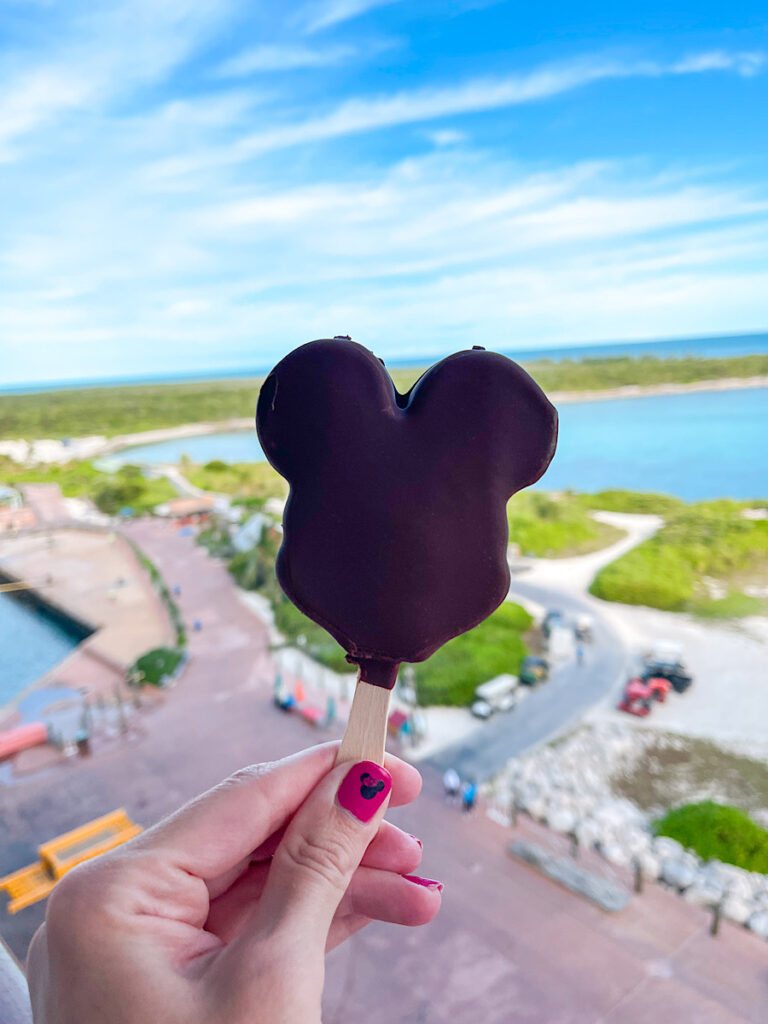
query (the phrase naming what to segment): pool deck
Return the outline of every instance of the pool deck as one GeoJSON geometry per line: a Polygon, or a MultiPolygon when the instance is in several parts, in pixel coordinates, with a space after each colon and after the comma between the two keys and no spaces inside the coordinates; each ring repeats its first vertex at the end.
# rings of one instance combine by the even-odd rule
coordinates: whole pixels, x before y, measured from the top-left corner
{"type": "MultiPolygon", "coordinates": [[[[431,925],[414,931],[376,923],[330,955],[324,1021],[366,1020],[372,1024],[512,1024],[515,1020],[559,1024],[637,1024],[673,1020],[703,1024],[756,1024],[764,1020],[768,994],[768,944],[725,921],[717,938],[708,935],[709,913],[652,884],[620,913],[608,914],[507,855],[511,839],[532,839],[562,856],[568,841],[521,817],[515,830],[502,827],[479,810],[467,817],[444,802],[439,774],[427,766],[424,791],[414,806],[390,811],[389,818],[424,841],[423,874],[446,882],[442,912],[431,925]]],[[[179,604],[186,623],[199,620],[202,630],[190,633],[190,661],[176,688],[139,716],[142,726],[95,754],[0,790],[0,833],[14,838],[0,847],[0,874],[30,862],[40,843],[121,805],[135,821],[146,827],[242,765],[277,758],[339,733],[317,730],[271,706],[273,673],[267,628],[240,598],[225,568],[169,524],[145,519],[125,528],[127,533],[157,565],[168,583],[180,585],[179,604]]],[[[43,916],[45,905],[34,905],[11,918],[0,911],[0,933],[20,959],[43,916]]],[[[585,852],[580,864],[629,885],[628,874],[585,852]]]]}
{"type": "Polygon", "coordinates": [[[66,659],[47,673],[35,686],[53,682],[87,688],[91,693],[109,692],[115,681],[124,679],[125,670],[137,657],[156,646],[175,643],[173,630],[165,608],[130,545],[116,533],[72,528],[58,528],[0,539],[0,569],[16,577],[30,582],[41,598],[93,628],[95,632],[84,640],[66,659]]]}

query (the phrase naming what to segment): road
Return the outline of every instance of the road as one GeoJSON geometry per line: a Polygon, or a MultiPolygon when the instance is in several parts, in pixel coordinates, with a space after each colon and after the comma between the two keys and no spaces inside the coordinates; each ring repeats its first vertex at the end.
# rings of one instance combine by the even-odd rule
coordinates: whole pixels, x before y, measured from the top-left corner
{"type": "Polygon", "coordinates": [[[572,660],[554,669],[548,681],[529,691],[513,711],[496,715],[465,741],[444,748],[427,760],[440,770],[454,767],[463,778],[472,777],[480,782],[500,772],[509,759],[564,730],[594,704],[610,695],[619,686],[626,667],[627,653],[617,635],[591,603],[576,595],[554,590],[513,578],[510,594],[512,598],[533,601],[545,607],[561,609],[569,620],[581,613],[590,614],[594,620],[594,643],[585,647],[584,663],[580,666],[572,660]]]}

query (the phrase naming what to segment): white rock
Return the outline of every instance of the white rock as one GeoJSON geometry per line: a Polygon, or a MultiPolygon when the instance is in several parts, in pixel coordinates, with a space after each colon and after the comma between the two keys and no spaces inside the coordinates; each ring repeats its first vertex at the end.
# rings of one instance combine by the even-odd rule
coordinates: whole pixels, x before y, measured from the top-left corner
{"type": "Polygon", "coordinates": [[[627,849],[617,843],[611,843],[601,846],[602,855],[610,862],[621,867],[625,867],[629,865],[631,861],[631,855],[627,849]]]}
{"type": "Polygon", "coordinates": [[[580,821],[575,830],[580,847],[584,850],[590,850],[600,838],[600,830],[597,826],[594,821],[580,821]]]}
{"type": "Polygon", "coordinates": [[[658,879],[660,872],[660,860],[654,853],[649,850],[637,856],[644,878],[651,881],[658,879]]]}
{"type": "Polygon", "coordinates": [[[550,808],[547,817],[549,827],[555,831],[565,834],[571,833],[575,828],[577,819],[574,813],[566,807],[550,808]]]}
{"type": "Polygon", "coordinates": [[[750,917],[754,915],[754,907],[747,901],[736,896],[730,895],[724,899],[722,906],[722,912],[725,917],[738,924],[746,924],[750,917]]]}
{"type": "Polygon", "coordinates": [[[661,867],[660,874],[662,879],[670,885],[680,890],[684,890],[693,884],[696,879],[696,871],[689,865],[678,860],[666,858],[661,860],[661,867]]]}
{"type": "Polygon", "coordinates": [[[653,848],[655,853],[662,859],[672,859],[679,860],[685,851],[681,844],[669,837],[663,836],[656,836],[653,841],[653,848]]]}
{"type": "Polygon", "coordinates": [[[747,926],[755,933],[763,938],[768,939],[768,912],[763,911],[752,914],[747,921],[747,926]]]}
{"type": "Polygon", "coordinates": [[[719,904],[722,898],[722,890],[712,887],[702,886],[698,881],[684,892],[684,897],[687,901],[696,905],[708,907],[719,904]]]}

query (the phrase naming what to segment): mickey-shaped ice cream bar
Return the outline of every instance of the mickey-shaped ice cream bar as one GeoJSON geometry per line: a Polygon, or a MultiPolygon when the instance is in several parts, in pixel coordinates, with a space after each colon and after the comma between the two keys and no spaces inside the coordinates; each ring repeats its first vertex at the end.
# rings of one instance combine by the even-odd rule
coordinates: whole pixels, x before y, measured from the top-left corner
{"type": "Polygon", "coordinates": [[[519,365],[502,355],[475,348],[455,353],[428,369],[407,394],[399,394],[381,361],[364,347],[346,338],[313,341],[286,355],[265,380],[257,403],[257,430],[266,457],[291,485],[276,573],[285,592],[297,607],[331,633],[359,666],[362,680],[379,687],[393,687],[400,663],[423,661],[446,641],[480,623],[504,600],[509,588],[507,502],[514,493],[539,479],[556,451],[557,413],[537,384],[519,365]]]}

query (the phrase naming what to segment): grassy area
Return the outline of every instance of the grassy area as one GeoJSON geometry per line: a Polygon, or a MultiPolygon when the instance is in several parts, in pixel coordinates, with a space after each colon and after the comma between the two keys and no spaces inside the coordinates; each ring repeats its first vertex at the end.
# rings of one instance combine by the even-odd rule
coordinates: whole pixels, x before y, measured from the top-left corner
{"type": "Polygon", "coordinates": [[[503,673],[517,674],[521,663],[528,651],[522,635],[532,624],[532,617],[520,606],[506,601],[487,619],[474,629],[455,638],[442,647],[425,662],[414,665],[419,704],[425,705],[442,705],[465,706],[472,703],[477,686],[503,673]]]}
{"type": "Polygon", "coordinates": [[[261,504],[270,497],[285,497],[288,492],[288,485],[280,475],[266,462],[254,463],[228,463],[218,460],[214,460],[202,466],[189,465],[184,467],[184,473],[188,480],[196,486],[206,490],[232,495],[238,502],[255,507],[261,504]]]}
{"type": "Polygon", "coordinates": [[[671,837],[681,843],[685,848],[694,850],[703,860],[717,859],[722,862],[733,864],[748,871],[768,873],[768,831],[761,828],[739,809],[709,801],[684,805],[668,812],[665,816],[654,823],[657,834],[671,837]]]}
{"type": "MultiPolygon", "coordinates": [[[[261,380],[255,377],[248,379],[206,381],[187,383],[101,387],[26,394],[3,394],[0,398],[0,438],[57,438],[98,434],[111,436],[204,421],[212,422],[253,416],[261,380]]],[[[613,357],[557,361],[543,360],[527,362],[525,366],[545,390],[589,391],[632,385],[646,386],[768,374],[768,355],[757,354],[719,359],[633,357],[613,357]]],[[[390,368],[398,389],[406,391],[418,377],[423,368],[390,368]]]]}
{"type": "Polygon", "coordinates": [[[115,473],[105,473],[98,470],[89,462],[75,462],[62,465],[42,465],[24,468],[8,458],[0,456],[0,483],[11,486],[18,486],[28,483],[50,483],[59,485],[65,497],[91,498],[100,510],[109,514],[114,514],[124,507],[130,507],[139,514],[151,511],[154,506],[167,501],[176,496],[176,491],[166,478],[151,479],[144,476],[141,468],[128,465],[122,467],[115,473]]]}
{"type": "Polygon", "coordinates": [[[636,514],[654,514],[662,516],[666,516],[680,509],[685,503],[680,499],[669,495],[652,492],[639,492],[608,489],[582,497],[588,507],[594,510],[636,514]]]}
{"type": "Polygon", "coordinates": [[[768,520],[744,519],[743,510],[755,507],[754,503],[722,500],[688,505],[682,504],[667,513],[665,525],[656,535],[600,571],[590,589],[594,595],[609,601],[650,606],[670,611],[689,611],[709,617],[730,617],[758,612],[765,608],[765,602],[749,597],[735,586],[734,581],[751,577],[760,578],[768,568],[768,520]],[[728,591],[723,595],[710,593],[713,584],[728,591]]]}
{"type": "Polygon", "coordinates": [[[609,525],[597,522],[589,516],[590,501],[586,496],[567,493],[555,495],[537,491],[525,491],[514,496],[508,504],[508,517],[510,533],[510,542],[518,545],[522,554],[540,557],[564,557],[584,554],[601,549],[621,538],[623,532],[609,525]]]}

